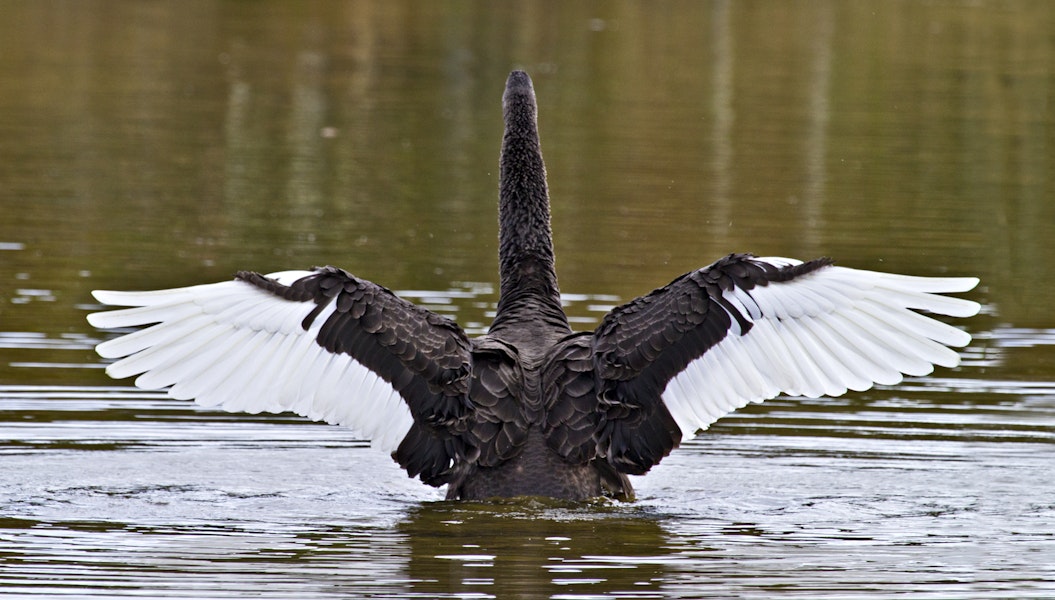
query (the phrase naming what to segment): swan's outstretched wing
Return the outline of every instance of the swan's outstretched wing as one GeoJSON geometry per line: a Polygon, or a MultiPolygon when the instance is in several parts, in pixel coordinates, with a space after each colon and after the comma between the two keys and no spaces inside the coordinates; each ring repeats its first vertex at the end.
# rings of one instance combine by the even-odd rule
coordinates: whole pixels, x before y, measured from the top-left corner
{"type": "Polygon", "coordinates": [[[550,445],[565,455],[581,460],[596,455],[627,474],[644,473],[676,445],[737,408],[783,394],[816,397],[900,382],[903,375],[926,375],[936,366],[957,366],[960,355],[946,346],[965,346],[972,339],[966,332],[915,312],[919,310],[961,318],[978,313],[978,303],[939,294],[971,290],[978,282],[976,278],[929,278],[905,276],[836,267],[827,258],[804,263],[791,259],[730,255],[703,269],[687,273],[666,286],[611,311],[591,337],[569,338],[556,351],[544,377],[552,418],[548,421],[550,445]]]}
{"type": "Polygon", "coordinates": [[[136,385],[148,389],[168,388],[171,396],[229,410],[254,413],[290,411],[317,420],[348,426],[394,456],[411,475],[437,486],[447,482],[452,464],[470,452],[457,435],[468,427],[471,344],[462,330],[448,319],[399,298],[386,289],[330,266],[312,271],[293,271],[264,275],[240,272],[233,281],[153,292],[92,292],[101,303],[134,308],[90,314],[89,323],[100,328],[151,326],[99,344],[97,350],[102,357],[120,359],[108,366],[107,373],[116,379],[136,375],[136,385]]]}

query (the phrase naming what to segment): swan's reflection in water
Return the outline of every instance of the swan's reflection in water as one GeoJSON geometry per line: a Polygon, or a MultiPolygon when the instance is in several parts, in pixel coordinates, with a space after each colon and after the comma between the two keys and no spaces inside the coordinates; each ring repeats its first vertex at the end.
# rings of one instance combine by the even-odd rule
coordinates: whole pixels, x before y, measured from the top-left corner
{"type": "Polygon", "coordinates": [[[414,507],[398,527],[411,547],[407,571],[414,592],[427,597],[449,595],[461,597],[467,594],[496,594],[502,598],[575,597],[580,596],[659,597],[668,562],[677,558],[666,546],[667,537],[657,516],[631,506],[606,503],[570,504],[538,499],[516,499],[496,504],[438,502],[414,507]]]}

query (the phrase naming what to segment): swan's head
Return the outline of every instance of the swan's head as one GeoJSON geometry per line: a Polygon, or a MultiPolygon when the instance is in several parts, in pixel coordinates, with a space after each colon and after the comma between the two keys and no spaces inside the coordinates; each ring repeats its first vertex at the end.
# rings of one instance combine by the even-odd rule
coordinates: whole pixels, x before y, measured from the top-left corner
{"type": "Polygon", "coordinates": [[[536,102],[532,82],[527,72],[516,70],[511,72],[507,80],[506,87],[503,97],[503,109],[508,120],[511,116],[528,116],[534,121],[536,109],[536,102]]]}

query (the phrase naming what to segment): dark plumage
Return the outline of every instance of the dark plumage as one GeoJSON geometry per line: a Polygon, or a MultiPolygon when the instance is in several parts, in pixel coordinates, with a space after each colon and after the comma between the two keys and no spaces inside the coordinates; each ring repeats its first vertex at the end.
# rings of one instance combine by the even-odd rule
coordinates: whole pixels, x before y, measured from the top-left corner
{"type": "Polygon", "coordinates": [[[447,498],[479,499],[526,494],[581,499],[603,495],[625,498],[633,496],[626,474],[644,474],[685,439],[735,408],[783,393],[809,395],[834,394],[900,380],[902,373],[925,374],[936,364],[955,366],[959,356],[945,346],[969,343],[965,332],[915,313],[914,308],[960,317],[977,313],[978,304],[937,294],[970,290],[978,281],[972,278],[916,278],[834,267],[828,258],[805,262],[735,253],[611,311],[593,333],[573,333],[562,308],[555,270],[546,179],[537,130],[535,97],[529,76],[516,70],[509,77],[503,98],[505,125],[500,162],[500,300],[489,334],[472,340],[452,321],[401,299],[388,290],[335,267],[263,275],[242,271],[230,282],[155,292],[94,292],[100,302],[138,308],[91,314],[88,320],[98,327],[155,325],[98,345],[101,356],[121,359],[107,368],[112,377],[139,375],[136,384],[148,388],[170,387],[171,396],[248,412],[291,410],[314,419],[350,426],[390,453],[409,475],[433,486],[448,485],[447,498]]]}

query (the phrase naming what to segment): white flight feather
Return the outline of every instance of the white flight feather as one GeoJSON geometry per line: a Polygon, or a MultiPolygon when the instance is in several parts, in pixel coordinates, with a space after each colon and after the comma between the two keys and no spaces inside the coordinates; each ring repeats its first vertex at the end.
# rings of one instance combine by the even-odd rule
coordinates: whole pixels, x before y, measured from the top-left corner
{"type": "MultiPolygon", "coordinates": [[[[939,295],[972,290],[979,280],[968,277],[916,277],[837,267],[826,267],[784,283],[771,283],[746,291],[736,288],[722,295],[753,326],[743,335],[734,321],[727,336],[670,380],[661,398],[686,440],[728,413],[751,402],[761,402],[782,393],[815,397],[823,395],[836,396],[850,390],[862,391],[878,384],[897,384],[907,374],[916,376],[930,374],[935,364],[952,368],[959,363],[959,354],[947,346],[962,347],[971,341],[969,333],[915,311],[919,310],[961,318],[977,314],[981,306],[971,300],[939,295]]],[[[779,267],[801,264],[798,260],[776,257],[756,259],[779,267]]]]}
{"type": "MultiPolygon", "coordinates": [[[[132,307],[88,315],[89,323],[100,328],[147,327],[99,344],[96,351],[105,358],[119,359],[108,366],[106,372],[117,379],[137,375],[136,385],[145,389],[167,389],[170,396],[228,410],[253,413],[290,411],[312,419],[349,427],[386,452],[394,451],[413,423],[408,407],[391,385],[346,354],[331,354],[315,342],[318,331],[335,310],[334,302],[323,309],[306,332],[300,323],[317,306],[312,302],[289,302],[239,280],[181,288],[144,292],[94,291],[93,295],[104,304],[132,307]]],[[[267,275],[286,285],[312,273],[305,271],[286,271],[267,275]]]]}

